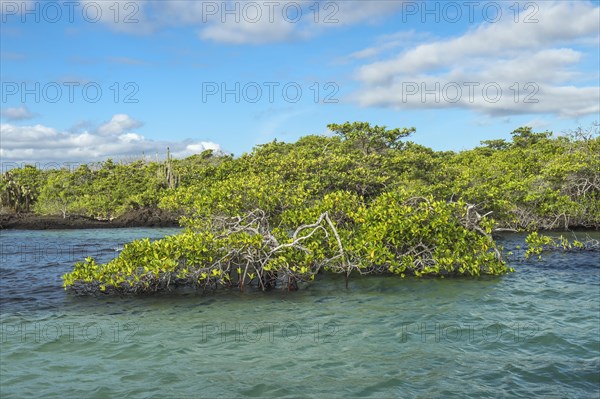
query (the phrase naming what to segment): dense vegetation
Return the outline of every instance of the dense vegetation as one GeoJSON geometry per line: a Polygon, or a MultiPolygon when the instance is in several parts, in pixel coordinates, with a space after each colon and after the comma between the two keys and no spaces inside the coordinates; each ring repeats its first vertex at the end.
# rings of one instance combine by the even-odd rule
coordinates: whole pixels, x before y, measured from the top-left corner
{"type": "Polygon", "coordinates": [[[460,152],[438,152],[406,140],[416,129],[389,129],[362,122],[328,126],[335,136],[306,136],[294,143],[271,142],[237,158],[206,152],[181,160],[168,159],[164,162],[103,163],[69,170],[41,171],[31,166],[13,170],[3,175],[0,187],[3,207],[18,211],[33,211],[40,214],[82,214],[98,218],[110,218],[137,207],[161,207],[182,215],[183,233],[153,242],[142,240],[127,245],[121,255],[106,265],[97,265],[92,258],[76,264],[73,272],[65,276],[65,286],[80,291],[146,292],[181,285],[208,287],[234,286],[242,289],[250,285],[265,289],[280,286],[292,289],[324,270],[349,275],[353,273],[392,273],[404,276],[461,276],[498,275],[509,271],[491,234],[502,229],[530,231],[574,227],[598,228],[600,224],[600,140],[597,127],[555,137],[549,132],[535,132],[526,127],[513,131],[511,141],[491,140],[474,149],[460,152]]]}
{"type": "Polygon", "coordinates": [[[175,187],[177,183],[172,160],[169,156],[165,162],[147,162],[140,160],[128,163],[115,163],[110,159],[105,162],[92,164],[83,164],[73,169],[73,165],[64,169],[40,168],[33,165],[12,169],[4,173],[0,179],[0,202],[3,212],[33,212],[40,215],[80,215],[102,220],[109,220],[130,210],[142,207],[156,207],[161,197],[167,189],[175,187]]]}

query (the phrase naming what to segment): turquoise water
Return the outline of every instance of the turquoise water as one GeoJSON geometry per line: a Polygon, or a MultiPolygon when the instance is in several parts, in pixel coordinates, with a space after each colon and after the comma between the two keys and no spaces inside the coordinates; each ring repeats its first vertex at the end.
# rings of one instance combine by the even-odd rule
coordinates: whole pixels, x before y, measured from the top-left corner
{"type": "MultiPolygon", "coordinates": [[[[377,277],[351,278],[348,291],[341,276],[326,276],[300,292],[233,292],[204,295],[191,292],[140,298],[84,298],[67,295],[62,289],[60,276],[71,269],[73,261],[92,254],[104,260],[114,257],[118,248],[135,237],[160,237],[174,232],[173,228],[69,231],[1,231],[0,238],[2,253],[0,292],[2,335],[0,339],[0,397],[120,397],[161,398],[306,397],[323,398],[380,397],[442,398],[485,397],[595,398],[600,396],[600,267],[597,252],[550,254],[541,261],[513,262],[516,272],[500,278],[448,280],[424,280],[377,277]]],[[[508,249],[522,243],[522,235],[508,235],[501,240],[508,249]]]]}

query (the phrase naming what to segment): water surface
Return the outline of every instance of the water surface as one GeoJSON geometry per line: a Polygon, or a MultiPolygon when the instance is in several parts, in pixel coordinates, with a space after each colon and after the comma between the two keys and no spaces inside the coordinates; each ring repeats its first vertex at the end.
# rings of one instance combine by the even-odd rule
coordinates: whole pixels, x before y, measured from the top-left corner
{"type": "MultiPolygon", "coordinates": [[[[379,277],[351,278],[348,291],[341,276],[321,276],[315,284],[297,292],[230,292],[207,295],[191,292],[136,298],[82,298],[65,294],[60,276],[71,270],[73,262],[91,254],[103,261],[113,258],[123,244],[137,237],[159,238],[177,229],[106,229],[70,231],[1,231],[0,332],[0,397],[125,397],[154,398],[307,397],[321,398],[462,397],[592,398],[600,396],[600,269],[597,252],[551,254],[540,261],[512,261],[517,272],[499,278],[426,280],[379,277]]],[[[510,250],[523,242],[522,234],[503,237],[502,244],[510,250]]]]}

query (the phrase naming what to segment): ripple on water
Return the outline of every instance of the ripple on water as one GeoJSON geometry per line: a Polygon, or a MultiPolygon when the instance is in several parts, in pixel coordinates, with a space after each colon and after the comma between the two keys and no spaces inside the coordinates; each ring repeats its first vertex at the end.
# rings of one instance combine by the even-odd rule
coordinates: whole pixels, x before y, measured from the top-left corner
{"type": "MultiPolygon", "coordinates": [[[[595,254],[554,254],[539,262],[521,262],[513,274],[498,279],[424,280],[356,276],[346,291],[343,278],[320,276],[318,283],[298,292],[240,293],[233,292],[202,295],[194,292],[139,298],[85,298],[69,296],[62,290],[60,276],[73,266],[70,259],[51,259],[37,266],[24,256],[1,265],[0,298],[2,330],[0,353],[3,397],[316,397],[528,397],[598,397],[600,362],[600,270],[595,254]],[[39,339],[30,333],[23,340],[18,328],[24,324],[27,333],[36,329],[43,332],[39,339]],[[53,339],[55,325],[62,329],[61,339],[53,339]]],[[[2,234],[2,244],[72,245],[77,251],[91,247],[109,256],[109,249],[140,236],[160,237],[164,232],[127,229],[117,231],[2,234]]],[[[516,246],[516,240],[508,236],[508,246],[516,246]]]]}

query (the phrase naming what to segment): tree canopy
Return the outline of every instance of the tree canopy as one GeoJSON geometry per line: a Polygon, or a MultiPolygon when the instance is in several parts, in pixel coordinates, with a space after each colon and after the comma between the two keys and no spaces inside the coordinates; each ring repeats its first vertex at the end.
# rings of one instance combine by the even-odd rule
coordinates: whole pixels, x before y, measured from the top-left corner
{"type": "Polygon", "coordinates": [[[361,122],[328,125],[334,136],[306,136],[293,143],[272,141],[236,158],[207,152],[179,160],[169,157],[163,162],[136,161],[127,163],[108,161],[72,169],[42,171],[31,166],[6,172],[0,180],[0,196],[4,210],[64,215],[79,214],[106,220],[138,207],[160,207],[180,214],[183,233],[153,242],[142,240],[129,244],[117,259],[100,266],[91,258],[77,264],[73,272],[65,276],[65,287],[81,291],[147,292],[178,285],[256,287],[267,289],[276,286],[294,287],[326,270],[343,274],[393,273],[402,276],[435,276],[439,277],[497,275],[510,271],[491,233],[504,229],[533,231],[548,229],[600,226],[600,142],[597,126],[590,131],[577,130],[557,137],[550,132],[535,133],[527,126],[511,132],[512,140],[486,140],[480,147],[455,153],[436,151],[408,140],[415,128],[390,129],[361,122]]]}

